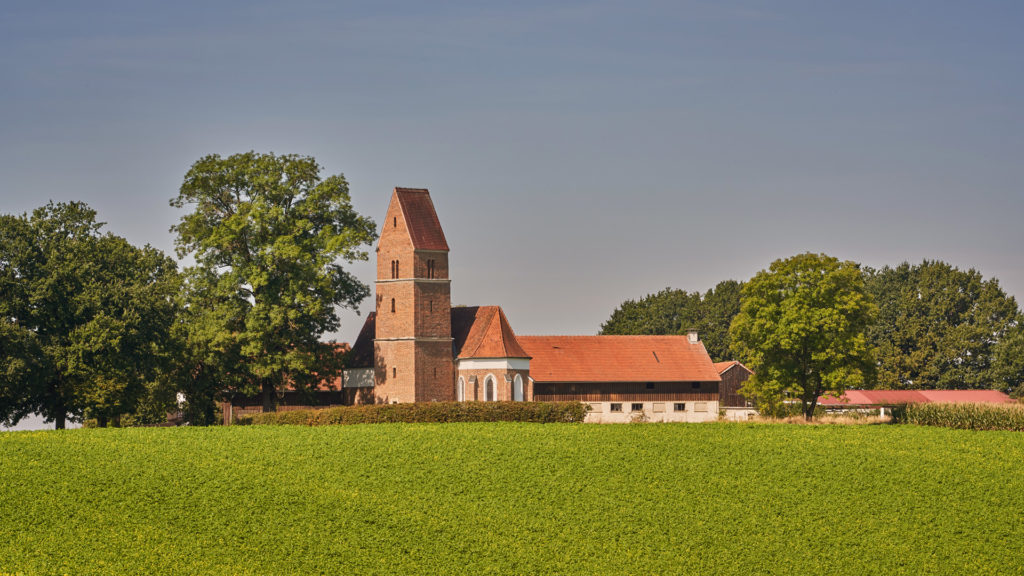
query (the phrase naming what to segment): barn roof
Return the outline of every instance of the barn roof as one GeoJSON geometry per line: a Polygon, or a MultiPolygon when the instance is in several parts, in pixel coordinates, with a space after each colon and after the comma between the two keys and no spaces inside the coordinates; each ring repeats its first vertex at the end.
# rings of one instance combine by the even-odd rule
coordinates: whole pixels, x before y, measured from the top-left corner
{"type": "Polygon", "coordinates": [[[501,308],[497,306],[479,306],[475,307],[457,307],[451,309],[451,323],[453,342],[453,353],[456,358],[530,358],[529,354],[521,346],[501,308]]]}
{"type": "Polygon", "coordinates": [[[994,390],[848,390],[841,399],[828,395],[819,398],[819,404],[826,406],[859,405],[885,405],[917,403],[1014,403],[1012,399],[1004,393],[994,390]]]}
{"type": "Polygon", "coordinates": [[[427,250],[449,250],[445,237],[431,199],[427,189],[402,188],[395,188],[394,193],[397,197],[401,207],[414,249],[427,250]]]}
{"type": "Polygon", "coordinates": [[[736,366],[743,367],[741,368],[749,373],[753,374],[753,371],[748,368],[740,362],[735,360],[720,362],[713,363],[716,370],[720,375],[723,374],[730,369],[736,366]]]}
{"type": "Polygon", "coordinates": [[[687,336],[519,336],[519,342],[531,358],[530,375],[536,382],[717,382],[721,379],[702,343],[691,343],[687,336]]]}

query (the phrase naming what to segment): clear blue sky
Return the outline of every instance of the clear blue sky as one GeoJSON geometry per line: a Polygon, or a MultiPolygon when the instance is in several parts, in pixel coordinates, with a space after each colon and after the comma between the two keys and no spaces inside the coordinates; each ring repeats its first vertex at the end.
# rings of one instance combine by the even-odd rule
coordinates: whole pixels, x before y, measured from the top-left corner
{"type": "MultiPolygon", "coordinates": [[[[1024,297],[1024,3],[911,1],[639,2],[48,2],[8,0],[0,4],[0,212],[21,212],[53,200],[85,200],[115,234],[172,251],[170,227],[180,215],[168,205],[189,165],[203,155],[253,150],[313,155],[329,172],[347,175],[357,210],[381,220],[393,186],[429,187],[451,246],[454,303],[502,305],[517,333],[594,333],[620,302],[668,287],[705,291],[723,278],[747,279],[774,259],[817,250],[873,266],[932,258],[979,269],[1017,297],[1024,297]]],[[[362,320],[346,313],[340,339],[353,339],[362,320]]],[[[372,285],[373,268],[362,264],[353,270],[372,285]]]]}

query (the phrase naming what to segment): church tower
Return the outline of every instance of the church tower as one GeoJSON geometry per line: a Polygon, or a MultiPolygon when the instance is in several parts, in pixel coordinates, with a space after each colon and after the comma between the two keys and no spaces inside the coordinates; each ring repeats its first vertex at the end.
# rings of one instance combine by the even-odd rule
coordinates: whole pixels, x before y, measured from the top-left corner
{"type": "Polygon", "coordinates": [[[454,367],[452,347],[450,282],[448,275],[448,247],[428,191],[424,189],[395,188],[382,228],[377,250],[376,311],[376,332],[374,342],[374,396],[377,403],[440,401],[455,400],[454,367]]]}

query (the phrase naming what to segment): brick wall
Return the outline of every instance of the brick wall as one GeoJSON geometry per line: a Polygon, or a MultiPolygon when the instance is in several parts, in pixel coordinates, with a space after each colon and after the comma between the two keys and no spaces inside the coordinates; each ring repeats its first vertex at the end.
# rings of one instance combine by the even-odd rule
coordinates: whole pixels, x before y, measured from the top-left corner
{"type": "Polygon", "coordinates": [[[456,383],[459,376],[465,380],[465,401],[484,401],[486,397],[484,387],[487,376],[493,376],[495,384],[495,389],[497,396],[496,401],[513,401],[513,381],[517,374],[523,379],[523,393],[524,401],[532,401],[534,396],[528,370],[507,370],[479,369],[458,369],[456,376],[456,383]],[[475,375],[476,383],[471,381],[475,375]],[[510,381],[505,381],[506,374],[510,381]]]}
{"type": "MultiPolygon", "coordinates": [[[[415,312],[415,317],[413,329],[417,337],[441,338],[451,338],[451,308],[450,285],[447,281],[437,282],[417,281],[413,289],[413,305],[415,312]]],[[[451,361],[452,351],[449,343],[448,354],[449,363],[451,361]]]]}
{"type": "Polygon", "coordinates": [[[455,401],[454,376],[454,365],[452,357],[452,343],[448,341],[419,341],[416,346],[416,376],[417,382],[415,400],[419,402],[428,401],[455,401]]]}
{"type": "Polygon", "coordinates": [[[376,403],[409,402],[414,402],[416,398],[415,389],[416,349],[414,340],[402,340],[400,341],[375,341],[374,345],[375,353],[375,382],[374,395],[376,403]]]}

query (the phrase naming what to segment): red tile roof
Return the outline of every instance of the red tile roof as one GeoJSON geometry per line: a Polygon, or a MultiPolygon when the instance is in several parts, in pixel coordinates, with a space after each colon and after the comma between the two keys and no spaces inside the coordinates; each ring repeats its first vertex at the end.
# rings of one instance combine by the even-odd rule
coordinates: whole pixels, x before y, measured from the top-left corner
{"type": "Polygon", "coordinates": [[[449,250],[445,237],[427,189],[395,188],[394,193],[398,198],[413,245],[415,249],[430,250],[449,250]]]}
{"type": "Polygon", "coordinates": [[[842,398],[827,395],[819,398],[819,404],[826,406],[853,405],[887,405],[913,403],[931,403],[935,402],[950,403],[1014,403],[1005,393],[993,390],[848,390],[842,398]]]}
{"type": "Polygon", "coordinates": [[[451,321],[453,341],[453,353],[456,358],[526,358],[530,357],[520,345],[501,308],[497,306],[481,306],[477,307],[457,307],[451,309],[451,321]]]}
{"type": "Polygon", "coordinates": [[[519,342],[531,357],[530,374],[535,381],[544,382],[717,382],[721,379],[702,343],[690,343],[687,336],[519,336],[519,342]]]}
{"type": "Polygon", "coordinates": [[[1004,393],[996,390],[923,390],[919,392],[926,397],[929,402],[944,403],[958,403],[962,402],[977,403],[1014,403],[1016,402],[1004,393]]]}

